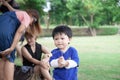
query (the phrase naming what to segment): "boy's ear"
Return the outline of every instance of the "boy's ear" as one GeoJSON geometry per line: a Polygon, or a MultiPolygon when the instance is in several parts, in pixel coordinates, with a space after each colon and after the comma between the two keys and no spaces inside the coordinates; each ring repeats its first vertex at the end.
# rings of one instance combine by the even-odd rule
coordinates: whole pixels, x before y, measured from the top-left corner
{"type": "Polygon", "coordinates": [[[73,38],[69,38],[70,42],[72,39],[73,38]]]}
{"type": "Polygon", "coordinates": [[[69,38],[69,41],[68,43],[69,45],[72,38],[69,38]]]}

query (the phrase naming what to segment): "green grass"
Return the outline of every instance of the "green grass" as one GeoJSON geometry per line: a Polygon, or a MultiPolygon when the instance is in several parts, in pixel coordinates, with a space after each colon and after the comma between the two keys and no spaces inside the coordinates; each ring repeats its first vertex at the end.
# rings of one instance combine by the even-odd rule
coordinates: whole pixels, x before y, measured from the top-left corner
{"type": "MultiPolygon", "coordinates": [[[[79,80],[120,80],[120,36],[118,35],[114,35],[116,36],[104,36],[88,37],[73,37],[72,41],[71,41],[70,45],[74,46],[78,50],[80,59],[80,63],[79,70],[78,74],[79,80]]],[[[44,45],[45,46],[47,46],[51,51],[54,47],[55,48],[53,41],[51,37],[45,37],[47,38],[42,37],[44,38],[40,38],[36,41],[44,45]]]]}

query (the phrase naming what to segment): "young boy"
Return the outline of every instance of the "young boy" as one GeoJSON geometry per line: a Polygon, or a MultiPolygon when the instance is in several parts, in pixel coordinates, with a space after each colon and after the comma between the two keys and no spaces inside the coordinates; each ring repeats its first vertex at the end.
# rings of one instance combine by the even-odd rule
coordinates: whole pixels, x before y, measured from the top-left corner
{"type": "Polygon", "coordinates": [[[78,80],[77,75],[78,70],[77,67],[79,64],[79,58],[77,50],[73,47],[69,46],[72,36],[72,31],[69,27],[64,25],[59,25],[61,26],[58,26],[53,30],[52,35],[54,42],[54,43],[57,48],[52,50],[52,57],[50,59],[50,64],[53,68],[54,66],[53,75],[54,80],[78,80]]]}

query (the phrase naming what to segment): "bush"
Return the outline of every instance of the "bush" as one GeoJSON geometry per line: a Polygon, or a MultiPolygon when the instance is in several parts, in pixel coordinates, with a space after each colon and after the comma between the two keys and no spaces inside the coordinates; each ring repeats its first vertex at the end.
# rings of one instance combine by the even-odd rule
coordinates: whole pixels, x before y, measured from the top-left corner
{"type": "Polygon", "coordinates": [[[97,35],[114,35],[118,33],[118,27],[108,27],[106,28],[99,28],[97,31],[97,35]]]}
{"type": "MultiPolygon", "coordinates": [[[[97,28],[96,30],[96,34],[99,35],[114,35],[118,33],[118,27],[100,27],[102,28],[97,28]]],[[[89,29],[87,28],[72,28],[73,34],[73,36],[90,36],[89,29]]],[[[52,31],[54,29],[43,29],[43,31],[41,35],[41,37],[51,37],[52,31]]]]}

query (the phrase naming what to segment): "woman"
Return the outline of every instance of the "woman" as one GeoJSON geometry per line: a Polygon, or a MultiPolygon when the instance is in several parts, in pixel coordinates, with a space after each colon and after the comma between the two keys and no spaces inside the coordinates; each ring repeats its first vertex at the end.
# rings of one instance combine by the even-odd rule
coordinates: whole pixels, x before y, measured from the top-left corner
{"type": "Polygon", "coordinates": [[[49,58],[51,57],[51,53],[50,52],[46,47],[42,45],[37,42],[36,43],[37,36],[33,34],[32,34],[29,32],[25,32],[25,37],[27,42],[28,43],[24,45],[21,50],[23,57],[23,66],[27,68],[27,67],[31,67],[34,68],[34,73],[38,75],[41,75],[41,73],[44,79],[45,80],[52,80],[52,78],[49,72],[49,58]],[[44,58],[41,60],[42,53],[44,53],[44,58]]]}
{"type": "Polygon", "coordinates": [[[0,16],[0,51],[1,51],[0,55],[2,55],[2,59],[0,61],[1,64],[0,65],[1,66],[0,73],[0,78],[3,78],[5,80],[13,80],[14,71],[14,67],[15,53],[15,48],[21,37],[24,32],[28,29],[29,29],[33,32],[31,33],[37,34],[41,32],[41,29],[39,23],[39,16],[37,11],[35,10],[28,10],[24,11],[13,9],[7,2],[3,0],[3,2],[2,3],[9,8],[10,12],[7,12],[1,15],[0,16]]]}
{"type": "MultiPolygon", "coordinates": [[[[17,47],[16,45],[17,57],[19,57],[22,61],[21,52],[21,47],[24,40],[24,35],[23,35],[20,40],[19,42],[21,43],[18,43],[17,47]]],[[[15,0],[6,0],[9,4],[10,5],[14,8],[17,9],[21,8],[20,7],[18,4],[18,2],[17,4],[15,0]]],[[[9,9],[12,11],[13,10],[14,12],[14,9],[12,9],[9,8],[4,5],[1,5],[0,8],[0,12],[4,13],[8,11],[9,11],[9,9]]],[[[1,54],[0,57],[1,59],[1,54]]],[[[1,2],[2,2],[2,1],[1,0],[1,2]]]]}

